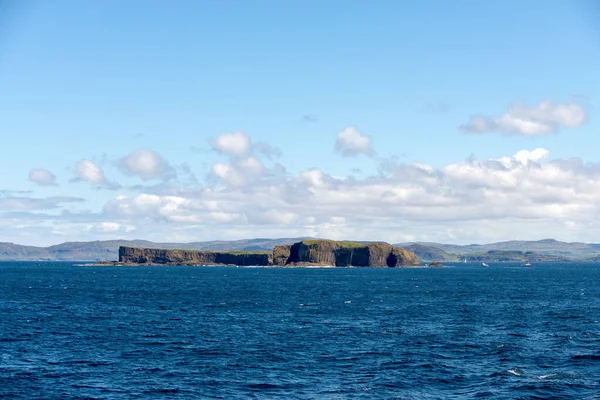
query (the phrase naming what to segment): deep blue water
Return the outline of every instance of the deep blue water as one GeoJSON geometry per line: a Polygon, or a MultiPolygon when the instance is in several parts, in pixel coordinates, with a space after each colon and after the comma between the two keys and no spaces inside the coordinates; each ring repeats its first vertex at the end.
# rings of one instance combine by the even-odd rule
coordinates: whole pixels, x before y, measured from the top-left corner
{"type": "Polygon", "coordinates": [[[503,263],[486,268],[470,264],[438,269],[280,269],[219,267],[79,267],[66,263],[0,263],[0,397],[29,399],[76,398],[163,398],[428,399],[600,398],[600,266],[591,264],[536,264],[532,269],[503,263]]]}

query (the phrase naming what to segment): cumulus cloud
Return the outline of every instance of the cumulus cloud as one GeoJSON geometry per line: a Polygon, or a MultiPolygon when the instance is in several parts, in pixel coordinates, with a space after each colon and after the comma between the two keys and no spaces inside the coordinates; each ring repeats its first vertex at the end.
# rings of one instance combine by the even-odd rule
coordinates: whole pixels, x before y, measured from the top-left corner
{"type": "Polygon", "coordinates": [[[523,104],[516,104],[511,106],[508,111],[501,115],[494,117],[478,115],[471,116],[470,120],[459,128],[464,132],[478,134],[492,132],[500,132],[505,134],[514,135],[536,136],[555,133],[561,128],[574,128],[583,124],[587,119],[587,113],[584,107],[576,103],[557,104],[548,99],[535,106],[527,106],[523,104]]]}
{"type": "Polygon", "coordinates": [[[213,165],[211,171],[214,176],[226,184],[234,186],[242,186],[251,183],[264,174],[266,170],[261,161],[258,158],[250,156],[245,158],[237,159],[231,162],[218,162],[213,165]]]}
{"type": "Polygon", "coordinates": [[[80,180],[85,181],[92,184],[98,185],[102,185],[107,183],[107,181],[102,168],[92,161],[87,159],[82,159],[75,164],[75,170],[76,180],[80,180]]]}
{"type": "Polygon", "coordinates": [[[181,192],[176,195],[142,194],[135,197],[120,196],[105,205],[103,216],[108,220],[130,225],[141,220],[168,223],[183,230],[210,224],[212,237],[228,237],[282,235],[318,236],[344,239],[389,240],[487,241],[491,239],[522,238],[521,234],[528,233],[530,238],[562,235],[566,232],[600,232],[600,165],[583,163],[580,159],[552,160],[546,148],[520,150],[513,155],[483,160],[472,158],[438,168],[424,163],[399,163],[387,165],[386,174],[358,179],[331,176],[318,168],[304,171],[295,176],[273,176],[268,174],[257,160],[244,158],[239,162],[215,164],[212,172],[227,185],[223,187],[207,187],[181,192]],[[253,174],[252,185],[243,173],[253,174]],[[517,225],[519,231],[510,230],[517,225]],[[553,229],[556,235],[548,235],[553,229]]]}
{"type": "Polygon", "coordinates": [[[90,233],[105,234],[109,234],[126,233],[134,231],[135,227],[131,225],[125,225],[115,222],[99,222],[101,223],[87,225],[84,229],[84,231],[90,233]]]}
{"type": "Polygon", "coordinates": [[[228,212],[225,205],[221,205],[216,201],[205,201],[197,199],[190,199],[179,196],[163,196],[151,194],[142,194],[135,197],[130,197],[125,195],[121,195],[106,204],[103,210],[103,214],[109,217],[140,220],[141,219],[147,219],[155,221],[164,221],[173,223],[230,222],[240,219],[242,215],[228,212]]]}
{"type": "MultiPolygon", "coordinates": [[[[480,160],[473,156],[463,161],[434,166],[421,162],[407,163],[398,158],[383,160],[380,174],[360,177],[332,175],[317,167],[291,174],[281,165],[267,166],[253,153],[252,142],[246,155],[228,155],[227,159],[213,164],[210,173],[211,179],[203,186],[182,184],[175,181],[162,182],[154,186],[141,186],[136,196],[128,192],[105,201],[102,211],[68,212],[63,209],[83,199],[67,198],[30,199],[26,194],[0,192],[0,228],[3,219],[19,226],[53,226],[53,230],[73,240],[80,231],[89,237],[113,234],[134,239],[143,233],[143,238],[162,241],[228,239],[248,237],[289,237],[308,236],[341,239],[401,241],[412,240],[452,242],[485,242],[510,239],[533,239],[551,236],[564,240],[596,240],[600,235],[600,164],[586,163],[579,158],[552,159],[549,150],[542,148],[524,149],[511,154],[480,160]]],[[[78,169],[78,179],[98,184],[106,181],[103,172],[82,160],[83,167],[78,169]]]]}
{"type": "Polygon", "coordinates": [[[164,158],[154,151],[147,149],[139,149],[120,159],[117,166],[126,174],[132,176],[136,176],[145,181],[154,179],[167,180],[174,178],[176,174],[174,169],[164,158]]]}
{"type": "Polygon", "coordinates": [[[371,137],[367,135],[362,135],[356,128],[351,126],[344,129],[338,133],[336,137],[335,150],[345,157],[350,157],[362,154],[369,156],[373,156],[371,137]]]}
{"type": "Polygon", "coordinates": [[[249,154],[251,147],[251,139],[245,132],[236,132],[234,133],[224,133],[211,140],[211,145],[214,150],[222,154],[233,156],[243,156],[249,154]]]}
{"type": "Polygon", "coordinates": [[[309,187],[321,187],[326,185],[325,180],[325,174],[320,170],[315,168],[307,171],[302,172],[300,175],[300,180],[308,184],[309,187]]]}
{"type": "Polygon", "coordinates": [[[277,158],[281,156],[281,150],[278,148],[264,142],[257,142],[253,143],[250,137],[245,132],[236,132],[234,133],[224,133],[210,140],[210,143],[213,150],[223,155],[234,157],[245,157],[253,154],[256,155],[261,155],[269,159],[277,158]]]}
{"type": "Polygon", "coordinates": [[[33,182],[41,186],[56,186],[56,177],[51,171],[44,169],[32,169],[29,173],[28,179],[33,182]]]}

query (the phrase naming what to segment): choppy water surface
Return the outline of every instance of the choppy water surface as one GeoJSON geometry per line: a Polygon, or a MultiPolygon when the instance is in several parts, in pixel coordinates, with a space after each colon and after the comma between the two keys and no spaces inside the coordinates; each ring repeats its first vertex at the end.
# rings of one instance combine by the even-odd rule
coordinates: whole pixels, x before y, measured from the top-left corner
{"type": "Polygon", "coordinates": [[[289,269],[190,267],[78,267],[65,263],[0,263],[0,396],[11,398],[226,398],[347,399],[572,398],[600,398],[600,266],[589,264],[541,264],[528,268],[508,264],[486,267],[466,265],[440,269],[289,269]]]}

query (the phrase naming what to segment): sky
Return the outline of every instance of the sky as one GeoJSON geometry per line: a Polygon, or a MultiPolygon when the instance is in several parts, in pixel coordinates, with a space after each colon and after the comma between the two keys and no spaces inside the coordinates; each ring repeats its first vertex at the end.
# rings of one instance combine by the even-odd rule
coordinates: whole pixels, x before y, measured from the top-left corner
{"type": "Polygon", "coordinates": [[[70,241],[133,239],[172,242],[308,236],[343,240],[428,241],[460,244],[552,238],[568,241],[600,242],[600,112],[600,5],[593,1],[355,1],[271,0],[133,1],[0,0],[0,241],[43,246],[70,241]]]}

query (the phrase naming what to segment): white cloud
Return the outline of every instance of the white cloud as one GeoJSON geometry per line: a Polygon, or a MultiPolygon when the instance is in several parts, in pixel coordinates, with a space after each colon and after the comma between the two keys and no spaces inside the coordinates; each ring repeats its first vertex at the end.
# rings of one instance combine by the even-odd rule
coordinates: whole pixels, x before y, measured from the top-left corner
{"type": "Polygon", "coordinates": [[[99,224],[95,227],[100,231],[105,232],[114,232],[119,231],[122,227],[122,225],[117,223],[111,222],[103,222],[99,224]]]}
{"type": "Polygon", "coordinates": [[[169,180],[175,176],[175,171],[164,158],[157,153],[147,149],[139,149],[120,159],[118,165],[121,170],[128,175],[138,177],[145,181],[154,179],[169,180]]]}
{"type": "Polygon", "coordinates": [[[238,159],[231,162],[218,162],[213,165],[211,170],[213,175],[223,182],[232,186],[243,186],[253,182],[264,174],[266,170],[263,164],[258,158],[252,156],[244,158],[238,159]]]}
{"type": "MultiPolygon", "coordinates": [[[[203,186],[179,184],[173,181],[137,188],[142,194],[122,193],[105,202],[101,212],[68,210],[82,199],[66,198],[32,199],[23,194],[0,192],[0,238],[3,219],[23,228],[20,232],[34,232],[26,227],[43,225],[71,240],[78,238],[77,233],[85,229],[85,237],[117,235],[123,237],[164,241],[226,239],[249,237],[283,237],[316,236],[341,239],[401,241],[410,240],[453,242],[485,242],[510,239],[537,239],[551,236],[564,240],[597,240],[600,235],[600,164],[591,164],[575,158],[556,161],[544,147],[519,150],[513,154],[478,160],[474,157],[438,167],[421,162],[403,163],[397,160],[386,160],[380,175],[357,177],[331,175],[322,169],[315,168],[291,174],[281,165],[267,167],[255,155],[235,156],[212,165],[211,179],[203,186]]],[[[78,174],[79,179],[98,184],[107,185],[102,170],[82,159],[78,174]]]]}
{"type": "Polygon", "coordinates": [[[56,177],[51,171],[44,169],[32,169],[29,173],[28,179],[33,182],[41,186],[56,186],[56,177]]]}
{"type": "Polygon", "coordinates": [[[518,151],[512,156],[452,163],[440,168],[422,163],[389,165],[385,176],[373,176],[361,179],[330,176],[318,168],[304,171],[295,176],[276,177],[266,174],[254,160],[245,158],[239,163],[218,163],[213,166],[213,173],[229,185],[223,188],[211,187],[183,192],[176,196],[145,194],[135,197],[118,197],[105,205],[104,216],[108,219],[131,224],[141,220],[164,222],[179,228],[181,232],[210,224],[211,230],[203,239],[266,236],[319,236],[346,239],[402,241],[407,239],[448,241],[465,240],[480,242],[495,239],[527,238],[531,239],[552,236],[600,233],[600,165],[585,164],[579,160],[551,160],[546,148],[518,151]],[[254,172],[252,184],[241,174],[254,172]],[[520,230],[511,232],[510,226],[518,226],[520,230]]]}
{"type": "Polygon", "coordinates": [[[496,117],[483,116],[479,115],[472,116],[468,122],[459,128],[468,133],[476,133],[499,132],[511,135],[516,135],[535,136],[555,133],[561,128],[574,128],[583,124],[587,119],[587,112],[581,105],[574,103],[557,104],[548,99],[535,106],[528,106],[521,104],[512,105],[506,113],[496,117]]]}
{"type": "Polygon", "coordinates": [[[317,169],[310,169],[312,170],[305,171],[300,174],[300,178],[311,186],[314,187],[320,187],[325,185],[324,174],[321,170],[317,169]]]}
{"type": "Polygon", "coordinates": [[[259,159],[255,157],[249,157],[239,161],[238,165],[240,169],[242,169],[248,173],[255,176],[260,176],[264,172],[265,168],[259,159]]]}
{"type": "Polygon", "coordinates": [[[362,135],[356,128],[351,126],[344,129],[338,133],[336,137],[335,150],[345,157],[356,156],[360,154],[364,154],[368,156],[372,156],[373,152],[372,148],[371,137],[367,135],[362,135]]]}
{"type": "Polygon", "coordinates": [[[178,223],[193,224],[207,222],[216,222],[220,223],[229,222],[242,219],[241,215],[227,211],[226,206],[220,203],[216,200],[210,201],[204,201],[196,199],[190,199],[178,196],[162,196],[151,194],[142,194],[135,197],[121,195],[106,204],[103,210],[103,214],[114,219],[119,218],[127,220],[136,220],[145,219],[157,221],[164,221],[172,223],[178,223]]]}
{"type": "Polygon", "coordinates": [[[211,144],[214,150],[220,153],[232,156],[244,156],[250,153],[251,147],[251,141],[249,136],[243,132],[236,132],[234,133],[224,133],[211,140],[211,144]]]}
{"type": "Polygon", "coordinates": [[[549,154],[548,150],[541,148],[537,148],[531,151],[525,150],[521,150],[517,152],[514,156],[510,157],[503,157],[497,160],[507,167],[516,162],[521,164],[526,165],[531,162],[539,162],[547,158],[549,154]]]}
{"type": "Polygon", "coordinates": [[[113,222],[99,222],[101,223],[87,225],[84,229],[85,232],[103,234],[108,234],[127,233],[135,231],[135,227],[131,225],[124,225],[119,223],[113,222]]]}
{"type": "Polygon", "coordinates": [[[82,180],[92,184],[101,185],[106,184],[106,179],[102,168],[92,161],[86,159],[82,159],[76,163],[75,168],[75,174],[78,180],[82,180]]]}

